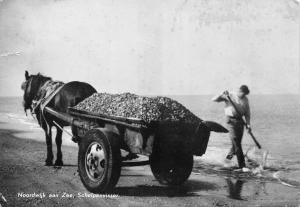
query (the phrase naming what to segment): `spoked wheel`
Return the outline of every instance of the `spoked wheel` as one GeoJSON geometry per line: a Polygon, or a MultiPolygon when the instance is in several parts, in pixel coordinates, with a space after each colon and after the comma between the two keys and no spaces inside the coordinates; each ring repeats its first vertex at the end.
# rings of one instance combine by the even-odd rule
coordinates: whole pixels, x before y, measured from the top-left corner
{"type": "Polygon", "coordinates": [[[169,152],[164,152],[160,150],[156,150],[151,154],[150,159],[150,165],[152,172],[154,176],[161,184],[170,185],[179,185],[186,181],[190,175],[193,167],[193,155],[189,152],[182,149],[178,149],[180,150],[169,152]]]}
{"type": "Polygon", "coordinates": [[[82,181],[85,187],[90,191],[94,193],[105,193],[113,189],[113,188],[117,183],[120,176],[121,166],[121,161],[120,148],[118,142],[118,138],[113,133],[98,129],[92,129],[86,133],[85,137],[81,139],[79,146],[78,163],[79,174],[82,181]]]}

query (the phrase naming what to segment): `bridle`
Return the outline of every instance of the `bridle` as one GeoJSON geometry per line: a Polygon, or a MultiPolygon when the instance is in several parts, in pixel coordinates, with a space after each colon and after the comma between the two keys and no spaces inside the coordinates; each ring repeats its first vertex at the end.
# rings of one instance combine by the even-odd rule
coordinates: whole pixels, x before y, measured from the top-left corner
{"type": "Polygon", "coordinates": [[[26,94],[28,90],[29,85],[31,85],[33,77],[29,77],[25,82],[24,92],[23,101],[24,110],[27,117],[27,109],[31,109],[30,110],[32,114],[32,108],[30,103],[30,107],[26,100],[29,95],[29,93],[26,97],[26,94]]]}
{"type": "Polygon", "coordinates": [[[37,99],[36,101],[38,94],[38,92],[36,93],[32,99],[30,104],[26,103],[26,101],[25,97],[32,97],[30,95],[30,92],[28,92],[29,85],[30,86],[31,86],[34,76],[30,76],[26,82],[24,90],[24,110],[27,117],[27,109],[30,109],[31,115],[34,117],[33,115],[37,113],[35,113],[35,109],[36,109],[38,105],[36,104],[38,101],[37,99]],[[27,96],[26,95],[27,94],[25,93],[29,93],[27,96]]]}

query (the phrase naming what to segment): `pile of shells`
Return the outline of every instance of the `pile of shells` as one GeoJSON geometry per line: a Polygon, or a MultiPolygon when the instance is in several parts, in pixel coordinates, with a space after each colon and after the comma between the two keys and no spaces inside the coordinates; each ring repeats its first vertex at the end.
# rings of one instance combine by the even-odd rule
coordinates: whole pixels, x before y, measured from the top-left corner
{"type": "Polygon", "coordinates": [[[148,123],[152,121],[181,121],[194,123],[199,121],[200,119],[182,105],[176,101],[166,97],[151,97],[139,96],[134,94],[128,93],[117,94],[99,93],[95,93],[78,104],[74,108],[78,110],[111,116],[115,116],[127,118],[131,118],[140,119],[148,123]]]}

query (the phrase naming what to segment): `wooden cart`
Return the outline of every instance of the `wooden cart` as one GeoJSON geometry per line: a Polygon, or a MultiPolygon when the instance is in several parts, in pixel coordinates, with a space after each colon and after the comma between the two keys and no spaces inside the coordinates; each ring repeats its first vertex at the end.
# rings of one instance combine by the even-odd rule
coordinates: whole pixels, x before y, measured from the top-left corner
{"type": "Polygon", "coordinates": [[[73,140],[79,144],[78,159],[78,166],[80,178],[84,185],[90,192],[99,193],[106,193],[111,191],[117,183],[120,176],[122,166],[132,166],[150,164],[152,172],[155,177],[161,184],[172,185],[179,185],[186,181],[190,175],[193,167],[193,155],[201,155],[205,153],[208,141],[210,135],[210,131],[227,132],[225,128],[214,122],[206,122],[199,119],[199,123],[167,122],[160,121],[156,122],[146,123],[142,120],[120,117],[114,117],[77,110],[73,108],[69,108],[69,113],[60,113],[46,106],[45,112],[50,114],[71,125],[72,128],[73,140]],[[134,154],[141,154],[149,156],[149,161],[135,162],[125,162],[121,156],[121,150],[134,154]]]}

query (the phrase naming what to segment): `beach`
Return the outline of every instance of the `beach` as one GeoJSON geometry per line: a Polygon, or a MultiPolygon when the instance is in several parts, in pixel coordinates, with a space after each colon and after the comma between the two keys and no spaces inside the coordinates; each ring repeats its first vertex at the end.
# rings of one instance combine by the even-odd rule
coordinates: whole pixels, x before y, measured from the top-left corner
{"type": "MultiPolygon", "coordinates": [[[[169,187],[161,185],[156,181],[151,172],[149,166],[131,167],[123,167],[120,179],[114,191],[108,195],[91,194],[86,190],[80,180],[77,170],[77,157],[78,149],[76,144],[72,142],[68,136],[64,133],[62,150],[64,163],[64,167],[48,167],[43,165],[46,158],[46,147],[44,134],[31,116],[26,117],[21,106],[21,98],[0,98],[1,107],[0,128],[0,191],[7,202],[0,198],[0,205],[5,206],[300,206],[300,175],[299,142],[296,138],[299,138],[299,96],[289,96],[284,106],[277,101],[276,110],[266,118],[265,114],[270,112],[264,106],[283,98],[270,96],[266,98],[253,97],[253,127],[263,147],[269,150],[270,154],[266,168],[260,174],[235,172],[224,168],[224,157],[230,146],[230,142],[224,134],[212,133],[206,154],[202,157],[194,157],[194,169],[189,179],[183,186],[169,187]],[[270,130],[273,126],[275,130],[270,130]]],[[[224,124],[222,117],[222,107],[209,102],[208,96],[172,97],[185,105],[194,113],[202,119],[217,121],[224,124]]],[[[245,135],[243,142],[244,150],[250,149],[253,145],[251,139],[245,135]]],[[[53,151],[56,156],[56,147],[53,143],[53,151]]]]}

